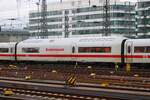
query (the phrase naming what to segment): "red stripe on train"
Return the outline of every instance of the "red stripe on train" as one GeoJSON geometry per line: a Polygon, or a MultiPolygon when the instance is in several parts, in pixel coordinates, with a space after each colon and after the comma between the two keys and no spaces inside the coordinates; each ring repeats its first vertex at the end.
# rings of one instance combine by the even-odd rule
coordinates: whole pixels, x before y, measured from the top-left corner
{"type": "Polygon", "coordinates": [[[15,54],[0,54],[0,56],[15,56],[15,54]]]}
{"type": "MultiPolygon", "coordinates": [[[[54,55],[50,54],[17,54],[18,57],[60,57],[58,58],[63,57],[70,57],[85,58],[121,58],[121,55],[91,55],[79,54],[81,55],[77,54],[52,54],[54,55]]],[[[123,57],[128,58],[150,58],[150,55],[144,56],[146,55],[126,55],[123,57]]],[[[0,54],[0,56],[4,57],[11,56],[12,56],[12,57],[16,55],[14,54],[0,54]]]]}
{"type": "Polygon", "coordinates": [[[57,54],[53,55],[39,54],[41,55],[33,54],[28,54],[30,55],[23,54],[19,54],[16,56],[24,57],[28,57],[26,56],[33,57],[73,57],[86,58],[86,57],[91,58],[113,58],[111,57],[115,58],[119,58],[122,56],[118,55],[78,55],[64,54],[58,54],[56,55],[57,54]]]}

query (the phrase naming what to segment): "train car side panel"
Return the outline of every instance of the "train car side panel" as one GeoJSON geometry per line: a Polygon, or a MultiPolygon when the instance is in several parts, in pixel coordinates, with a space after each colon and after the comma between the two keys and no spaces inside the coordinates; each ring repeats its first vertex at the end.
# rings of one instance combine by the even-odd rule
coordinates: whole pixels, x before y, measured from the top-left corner
{"type": "Polygon", "coordinates": [[[0,60],[6,60],[15,61],[15,48],[14,48],[16,43],[12,42],[13,43],[0,43],[0,60]]]}
{"type": "Polygon", "coordinates": [[[125,45],[126,45],[125,49],[126,53],[125,60],[126,58],[126,63],[150,63],[150,46],[149,42],[150,44],[150,39],[131,39],[133,40],[128,40],[125,45]],[[130,41],[131,44],[132,42],[131,48],[130,48],[127,46],[130,41]],[[126,52],[131,52],[131,54],[129,54],[126,52]]]}
{"type": "Polygon", "coordinates": [[[79,58],[78,56],[78,61],[83,62],[114,62],[112,63],[116,62],[120,63],[121,61],[121,44],[123,39],[118,38],[118,40],[115,38],[105,37],[107,38],[98,38],[86,39],[80,40],[78,44],[77,43],[78,48],[78,52],[80,56],[79,58]]]}

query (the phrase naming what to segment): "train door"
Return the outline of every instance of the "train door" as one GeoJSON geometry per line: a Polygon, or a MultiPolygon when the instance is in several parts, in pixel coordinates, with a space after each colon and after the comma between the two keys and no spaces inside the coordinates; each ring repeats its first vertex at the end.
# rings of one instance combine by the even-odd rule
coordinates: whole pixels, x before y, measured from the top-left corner
{"type": "Polygon", "coordinates": [[[131,41],[127,41],[126,44],[126,48],[125,49],[126,53],[125,56],[126,54],[125,58],[127,63],[132,63],[133,59],[132,57],[133,55],[133,42],[131,41]]]}
{"type": "Polygon", "coordinates": [[[72,61],[76,61],[76,57],[73,55],[75,55],[77,51],[76,47],[77,49],[76,45],[73,45],[72,48],[72,61]]]}
{"type": "MultiPolygon", "coordinates": [[[[150,52],[150,47],[148,46],[143,46],[143,50],[144,49],[142,53],[143,57],[143,58],[142,62],[139,63],[145,63],[150,62],[149,55],[148,55],[150,52]]],[[[144,44],[143,43],[143,45],[144,45],[144,44]]]]}
{"type": "Polygon", "coordinates": [[[14,56],[11,56],[11,60],[15,60],[15,53],[15,49],[16,48],[12,47],[10,49],[10,54],[13,55],[14,55],[14,56]]]}

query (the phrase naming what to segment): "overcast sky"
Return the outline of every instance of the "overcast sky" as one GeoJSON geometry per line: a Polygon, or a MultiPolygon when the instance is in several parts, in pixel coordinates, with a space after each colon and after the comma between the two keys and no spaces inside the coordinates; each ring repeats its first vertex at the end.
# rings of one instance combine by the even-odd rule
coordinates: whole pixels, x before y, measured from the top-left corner
{"type": "MultiPolygon", "coordinates": [[[[0,16],[1,14],[0,19],[0,23],[4,20],[10,18],[15,18],[19,16],[21,18],[27,18],[28,16],[28,12],[30,8],[31,10],[31,6],[33,9],[33,6],[36,7],[36,4],[35,3],[39,0],[0,0],[0,16]],[[20,5],[17,5],[17,1],[19,1],[18,4],[20,5]],[[18,8],[21,10],[16,9],[18,8]]],[[[57,2],[61,0],[59,0],[47,0],[47,2],[57,2]]],[[[126,0],[121,0],[124,1],[128,1],[126,0]]],[[[66,1],[68,0],[64,0],[62,1],[66,1]]],[[[135,1],[137,0],[133,0],[131,1],[135,1]]]]}

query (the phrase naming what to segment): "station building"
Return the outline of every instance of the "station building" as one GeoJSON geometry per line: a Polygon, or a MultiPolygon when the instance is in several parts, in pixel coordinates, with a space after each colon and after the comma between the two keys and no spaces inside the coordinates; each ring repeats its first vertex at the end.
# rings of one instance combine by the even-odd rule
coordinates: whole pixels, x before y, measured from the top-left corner
{"type": "Polygon", "coordinates": [[[137,27],[137,31],[139,35],[150,35],[150,0],[139,0],[137,3],[136,10],[136,14],[137,12],[136,16],[137,24],[136,22],[137,27]]]}
{"type": "MultiPolygon", "coordinates": [[[[83,36],[96,35],[102,35],[104,31],[104,25],[103,27],[104,17],[104,4],[105,0],[68,0],[70,1],[65,1],[57,3],[49,3],[47,6],[47,23],[48,35],[51,36],[57,36],[64,37],[65,35],[72,36],[78,36],[85,35],[83,36]]],[[[110,33],[115,35],[131,35],[135,34],[136,27],[135,26],[135,3],[131,2],[121,2],[121,0],[110,0],[109,8],[108,12],[110,17],[109,21],[110,23],[109,30],[110,28],[110,33]]],[[[41,13],[37,10],[31,11],[29,17],[29,29],[31,34],[37,35],[41,30],[40,26],[41,24],[41,20],[40,22],[41,17],[41,13]]]]}

